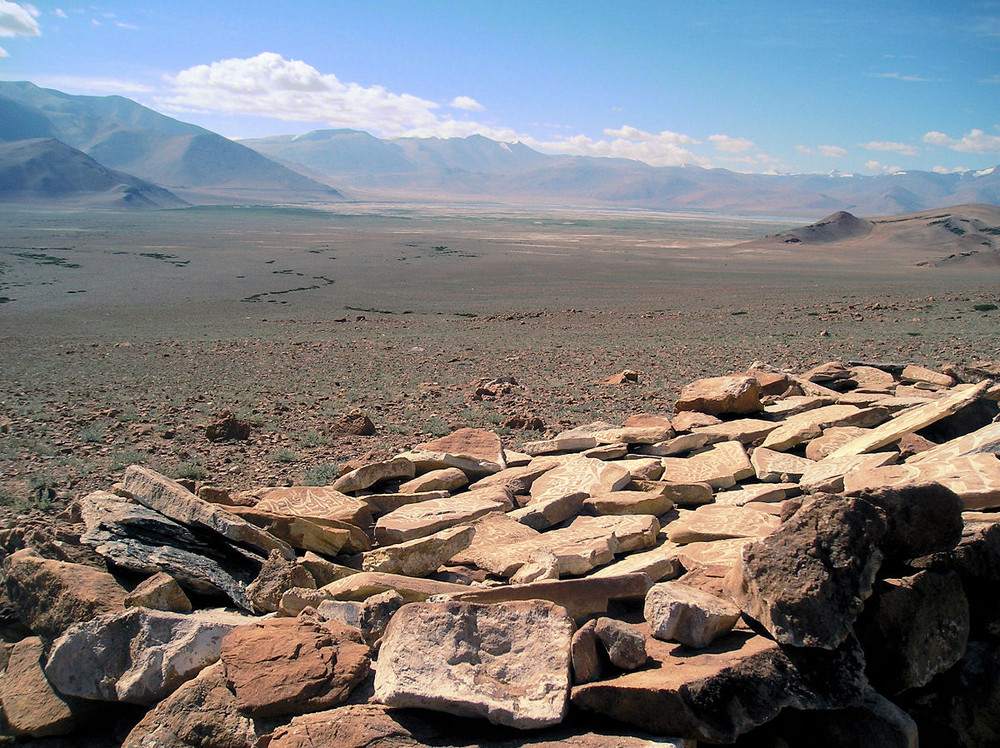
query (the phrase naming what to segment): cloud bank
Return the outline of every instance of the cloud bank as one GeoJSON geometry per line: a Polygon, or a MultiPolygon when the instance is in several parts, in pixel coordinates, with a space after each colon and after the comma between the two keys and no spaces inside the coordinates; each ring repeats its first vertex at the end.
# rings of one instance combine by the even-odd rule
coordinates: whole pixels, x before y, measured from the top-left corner
{"type": "Polygon", "coordinates": [[[952,150],[961,152],[983,154],[1000,153],[1000,136],[989,135],[978,129],[974,129],[958,139],[953,139],[944,133],[936,131],[930,131],[923,136],[923,142],[933,145],[946,147],[952,150]]]}
{"type": "MultiPolygon", "coordinates": [[[[19,36],[40,36],[40,30],[36,18],[39,14],[38,10],[28,4],[20,4],[4,0],[0,0],[0,37],[9,38],[19,36]]],[[[8,57],[9,53],[4,48],[0,46],[0,57],[8,57]]]]}

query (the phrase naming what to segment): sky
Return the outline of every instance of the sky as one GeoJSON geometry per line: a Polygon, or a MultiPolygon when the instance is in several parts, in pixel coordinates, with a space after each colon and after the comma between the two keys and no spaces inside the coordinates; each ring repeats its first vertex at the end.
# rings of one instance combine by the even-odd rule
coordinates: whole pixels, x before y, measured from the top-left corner
{"type": "Polygon", "coordinates": [[[238,139],[330,128],[359,128],[380,137],[462,137],[477,133],[501,141],[520,141],[543,152],[635,158],[656,166],[693,165],[760,173],[837,172],[868,175],[914,169],[944,172],[985,169],[1000,164],[1000,0],[784,0],[311,0],[250,2],[246,0],[108,0],[92,3],[0,1],[0,80],[25,80],[72,94],[125,96],[168,115],[238,139]]]}

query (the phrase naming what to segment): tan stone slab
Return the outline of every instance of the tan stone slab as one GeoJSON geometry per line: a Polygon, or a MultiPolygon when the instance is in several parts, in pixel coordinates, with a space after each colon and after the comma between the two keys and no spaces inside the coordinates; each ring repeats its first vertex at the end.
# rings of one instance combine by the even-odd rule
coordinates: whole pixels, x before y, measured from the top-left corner
{"type": "Polygon", "coordinates": [[[629,470],[633,481],[640,480],[658,480],[662,474],[663,469],[662,464],[659,458],[653,456],[645,457],[638,455],[628,455],[626,459],[621,462],[622,466],[629,470]]]}
{"type": "Polygon", "coordinates": [[[922,405],[900,413],[891,420],[873,429],[870,434],[858,438],[841,447],[829,456],[834,458],[871,452],[892,443],[907,434],[913,433],[954,413],[980,396],[989,383],[984,381],[977,385],[956,387],[950,394],[940,400],[922,405]]]}
{"type": "Polygon", "coordinates": [[[869,488],[905,485],[924,482],[937,482],[955,492],[962,499],[965,510],[991,509],[1000,507],[1000,461],[992,454],[980,453],[943,460],[922,462],[914,464],[893,465],[864,471],[851,472],[844,479],[844,489],[851,492],[869,488]]]}
{"type": "Polygon", "coordinates": [[[507,468],[499,472],[480,479],[469,486],[469,490],[499,486],[507,486],[515,493],[526,493],[534,481],[546,472],[562,464],[561,459],[550,457],[540,457],[531,460],[527,465],[507,468]]]}
{"type": "Polygon", "coordinates": [[[739,481],[754,476],[754,470],[745,449],[739,442],[730,441],[719,443],[687,458],[663,457],[664,469],[662,480],[684,483],[693,483],[704,482],[717,489],[733,486],[739,481]]]}
{"type": "Polygon", "coordinates": [[[562,437],[525,443],[522,448],[525,453],[533,457],[564,452],[579,452],[596,447],[598,443],[596,438],[591,435],[582,435],[578,436],[562,437]]]}
{"type": "Polygon", "coordinates": [[[370,488],[381,481],[413,478],[415,473],[415,465],[404,457],[396,457],[391,460],[364,465],[343,475],[334,482],[332,488],[346,494],[370,488]]]}
{"type": "Polygon", "coordinates": [[[532,499],[524,506],[508,513],[510,517],[527,526],[540,531],[551,527],[579,514],[583,507],[583,503],[587,496],[587,492],[579,492],[557,494],[536,500],[532,499]]]}
{"type": "Polygon", "coordinates": [[[804,395],[811,396],[829,398],[834,401],[838,400],[839,393],[836,391],[817,383],[811,382],[805,378],[789,374],[788,378],[790,382],[798,386],[798,387],[804,395]]]}
{"type": "Polygon", "coordinates": [[[839,493],[844,490],[844,476],[851,472],[878,467],[893,463],[897,458],[897,454],[893,452],[884,452],[865,455],[855,455],[838,458],[827,457],[816,463],[805,472],[799,480],[799,485],[802,490],[810,493],[821,492],[839,493]]]}
{"type": "Polygon", "coordinates": [[[803,395],[783,398],[765,406],[764,411],[767,416],[777,419],[785,419],[791,416],[821,407],[834,404],[834,398],[803,395]]]}
{"type": "Polygon", "coordinates": [[[595,568],[610,563],[622,549],[613,529],[598,525],[585,525],[548,531],[532,538],[498,548],[488,556],[480,556],[476,562],[479,567],[496,575],[509,578],[534,554],[544,549],[550,550],[557,559],[560,577],[583,575],[595,568]]]}
{"type": "Polygon", "coordinates": [[[454,555],[469,546],[476,530],[469,524],[455,527],[451,527],[433,534],[366,552],[362,558],[362,570],[368,572],[383,572],[418,577],[429,576],[454,555]]]}
{"type": "Polygon", "coordinates": [[[399,593],[406,602],[422,601],[434,595],[453,594],[468,590],[467,586],[402,575],[376,572],[360,572],[328,584],[317,591],[329,599],[362,601],[377,594],[393,590],[399,593]]]}
{"type": "Polygon", "coordinates": [[[637,491],[623,490],[596,495],[586,498],[583,503],[584,511],[594,514],[603,515],[617,515],[634,514],[661,515],[673,508],[674,502],[669,498],[658,492],[637,491]]]}
{"type": "Polygon", "coordinates": [[[451,497],[412,504],[401,507],[381,517],[375,525],[375,538],[380,545],[387,545],[425,536],[454,525],[467,523],[492,512],[507,512],[513,507],[510,495],[505,489],[483,489],[451,497]]]}
{"type": "Polygon", "coordinates": [[[996,454],[1000,453],[1000,422],[988,424],[977,430],[912,456],[907,460],[907,464],[918,463],[929,461],[947,460],[963,456],[980,453],[989,453],[996,454]]]}
{"type": "Polygon", "coordinates": [[[848,405],[853,405],[860,408],[872,406],[887,398],[887,394],[883,392],[875,392],[875,393],[864,391],[860,392],[855,390],[843,394],[836,400],[837,404],[848,405]]]}
{"type": "Polygon", "coordinates": [[[593,432],[593,436],[599,444],[654,444],[672,438],[675,434],[674,429],[669,424],[659,426],[625,426],[593,432]]]}
{"type": "Polygon", "coordinates": [[[899,395],[885,396],[881,397],[871,404],[877,406],[886,408],[892,413],[928,403],[940,399],[936,393],[924,393],[919,396],[903,396],[899,395]],[[934,398],[928,395],[935,394],[934,398]]]}
{"type": "Polygon", "coordinates": [[[788,498],[790,490],[797,490],[798,487],[790,484],[770,483],[766,484],[743,484],[739,489],[722,491],[715,494],[715,504],[724,505],[743,506],[751,502],[772,502],[779,503],[788,498]]]}
{"type": "Polygon", "coordinates": [[[743,548],[755,540],[754,538],[732,538],[721,540],[689,543],[677,548],[676,557],[683,567],[688,571],[699,570],[712,577],[723,578],[735,565],[741,561],[743,548]]]}
{"type": "Polygon", "coordinates": [[[641,573],[594,578],[547,580],[520,585],[513,585],[476,590],[457,591],[449,595],[450,599],[469,602],[490,603],[535,599],[548,600],[566,608],[572,617],[578,621],[592,615],[606,612],[609,600],[630,600],[643,599],[652,585],[648,576],[641,573]]]}
{"type": "Polygon", "coordinates": [[[857,384],[858,389],[864,389],[868,391],[878,391],[891,392],[894,388],[896,384],[896,380],[891,373],[875,367],[861,365],[850,368],[851,377],[857,384]]]}
{"type": "Polygon", "coordinates": [[[446,491],[453,492],[467,485],[469,481],[465,473],[457,468],[446,468],[425,473],[399,485],[399,493],[416,493],[432,491],[446,491]]]}
{"type": "Polygon", "coordinates": [[[581,457],[567,462],[545,473],[534,481],[531,486],[532,502],[538,502],[569,494],[581,492],[590,495],[600,492],[607,492],[622,489],[631,481],[631,475],[627,469],[617,464],[581,457]]]}
{"type": "Polygon", "coordinates": [[[481,476],[498,472],[506,467],[502,445],[499,436],[493,432],[480,429],[462,428],[444,437],[417,445],[414,449],[398,456],[408,459],[415,464],[417,471],[422,473],[432,470],[454,467],[461,469],[469,476],[481,476]]]}
{"type": "Polygon", "coordinates": [[[707,504],[713,500],[713,491],[711,486],[706,482],[688,483],[661,481],[650,481],[638,480],[629,485],[634,490],[639,490],[647,492],[658,492],[672,501],[675,505],[688,506],[707,504]]]}
{"type": "Polygon", "coordinates": [[[267,491],[257,503],[255,507],[261,511],[283,515],[303,517],[309,519],[322,519],[337,520],[365,528],[369,527],[373,521],[367,501],[345,495],[329,486],[293,486],[285,488],[275,488],[267,491]]]}
{"type": "Polygon", "coordinates": [[[765,421],[760,419],[744,418],[724,422],[720,424],[698,428],[693,433],[698,434],[707,434],[713,437],[720,437],[720,440],[736,440],[748,444],[764,437],[780,425],[772,421],[765,421]]]}
{"type": "Polygon", "coordinates": [[[449,491],[425,491],[414,493],[403,493],[399,492],[374,494],[363,494],[357,497],[368,504],[373,514],[385,514],[404,506],[430,500],[447,498],[451,495],[449,491]]]}
{"type": "Polygon", "coordinates": [[[942,387],[949,388],[955,385],[955,379],[950,376],[919,365],[911,364],[903,369],[900,378],[902,382],[909,383],[915,383],[924,382],[942,387]]]}
{"type": "Polygon", "coordinates": [[[507,514],[493,513],[476,520],[472,524],[475,530],[475,534],[469,547],[457,553],[450,559],[450,563],[460,565],[473,565],[483,569],[495,568],[495,564],[490,563],[487,559],[511,545],[540,536],[538,531],[518,522],[507,514]]]}
{"type": "Polygon", "coordinates": [[[939,400],[948,394],[951,390],[939,386],[921,382],[910,385],[899,384],[894,392],[895,397],[927,400],[939,400]]]}
{"type": "Polygon", "coordinates": [[[275,514],[262,511],[256,507],[242,507],[234,506],[227,509],[273,534],[297,549],[334,556],[341,552],[356,553],[368,550],[371,546],[369,538],[363,530],[351,524],[329,519],[312,519],[275,514]]]}
{"type": "Polygon", "coordinates": [[[849,424],[851,420],[861,416],[863,409],[854,406],[836,404],[813,409],[787,418],[780,426],[765,437],[762,446],[778,451],[785,451],[821,435],[824,428],[832,426],[849,424]]]}
{"type": "Polygon", "coordinates": [[[743,507],[714,504],[701,507],[693,511],[682,511],[679,518],[668,524],[665,529],[669,540],[680,545],[691,543],[734,538],[757,538],[766,536],[776,529],[780,523],[775,517],[743,507]]]}
{"type": "Polygon", "coordinates": [[[751,452],[750,459],[758,479],[763,482],[782,482],[797,481],[815,462],[811,460],[787,453],[771,450],[764,447],[758,447],[751,452]]]}
{"type": "Polygon", "coordinates": [[[596,447],[586,450],[580,454],[584,457],[598,459],[604,461],[618,460],[624,457],[628,454],[628,445],[621,443],[610,443],[608,444],[600,444],[596,447]]]}
{"type": "Polygon", "coordinates": [[[657,547],[647,550],[635,552],[615,561],[588,574],[586,578],[603,578],[635,573],[645,573],[654,582],[675,578],[682,572],[677,557],[677,545],[669,542],[665,542],[657,547]]]}
{"type": "Polygon", "coordinates": [[[712,444],[725,440],[725,436],[705,433],[685,433],[663,442],[649,445],[643,445],[638,449],[639,453],[654,456],[671,456],[685,454],[712,444]]]}
{"type": "Polygon", "coordinates": [[[717,415],[729,413],[740,414],[759,412],[762,408],[760,401],[760,384],[754,377],[745,375],[732,375],[697,380],[683,387],[679,397],[674,406],[675,413],[692,410],[717,415]]]}
{"type": "Polygon", "coordinates": [[[647,549],[653,547],[657,544],[657,536],[660,530],[660,524],[657,516],[647,515],[620,515],[616,516],[579,517],[570,524],[568,529],[586,532],[591,531],[597,533],[609,531],[613,534],[620,548],[614,552],[628,552],[647,549]]]}
{"type": "Polygon", "coordinates": [[[683,432],[690,431],[698,427],[711,425],[721,423],[721,419],[713,415],[696,411],[684,411],[673,415],[671,422],[676,432],[683,432]]]}
{"type": "Polygon", "coordinates": [[[810,441],[806,447],[806,457],[811,460],[816,461],[823,459],[841,446],[867,433],[867,430],[860,427],[850,426],[837,426],[824,429],[822,435],[810,441]]]}

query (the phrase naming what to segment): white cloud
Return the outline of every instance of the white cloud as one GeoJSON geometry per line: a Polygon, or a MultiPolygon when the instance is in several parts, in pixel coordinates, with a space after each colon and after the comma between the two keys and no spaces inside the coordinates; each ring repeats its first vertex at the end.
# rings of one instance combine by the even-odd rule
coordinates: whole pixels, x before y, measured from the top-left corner
{"type": "Polygon", "coordinates": [[[743,153],[751,149],[755,146],[754,142],[746,138],[740,137],[734,137],[718,134],[709,136],[708,140],[713,143],[718,150],[729,153],[743,153]]]}
{"type": "Polygon", "coordinates": [[[959,139],[954,139],[939,131],[930,131],[924,135],[923,141],[932,145],[942,146],[959,152],[988,154],[995,153],[1000,153],[1000,136],[988,135],[978,129],[973,129],[959,139]]]}
{"type": "Polygon", "coordinates": [[[466,96],[456,96],[450,103],[450,107],[470,111],[482,111],[486,108],[473,98],[466,96]]]}
{"type": "Polygon", "coordinates": [[[830,145],[819,145],[817,148],[818,153],[823,156],[833,158],[841,158],[847,155],[848,151],[841,147],[830,145]]]}
{"type": "Polygon", "coordinates": [[[700,142],[684,134],[668,131],[656,134],[643,131],[631,126],[626,125],[616,129],[608,128],[603,131],[610,139],[595,140],[583,134],[545,142],[530,138],[521,138],[527,145],[544,150],[562,153],[602,157],[635,159],[656,166],[676,166],[690,164],[708,166],[712,163],[704,158],[696,155],[682,146],[699,144],[700,142]]]}
{"type": "Polygon", "coordinates": [[[69,93],[98,95],[150,93],[156,90],[149,85],[124,79],[100,78],[93,78],[81,76],[63,76],[37,76],[32,81],[40,86],[58,89],[69,93]]]}
{"type": "Polygon", "coordinates": [[[865,163],[865,168],[871,171],[881,174],[890,174],[902,171],[904,170],[898,166],[886,166],[875,160],[870,160],[865,163]]]}
{"type": "Polygon", "coordinates": [[[937,78],[930,78],[914,75],[906,75],[895,72],[888,73],[879,73],[869,74],[868,77],[875,78],[900,80],[907,82],[942,82],[943,79],[937,78]]]}
{"type": "Polygon", "coordinates": [[[1000,74],[996,74],[991,77],[978,80],[980,84],[1000,84],[1000,74]]]}
{"type": "Polygon", "coordinates": [[[916,148],[910,145],[904,143],[887,141],[872,141],[867,143],[859,144],[864,149],[885,152],[895,152],[901,155],[912,156],[916,156],[917,152],[916,148]]]}
{"type": "Polygon", "coordinates": [[[26,4],[20,4],[6,0],[0,0],[0,37],[31,36],[40,36],[40,29],[36,20],[39,13],[33,6],[26,4]]]}
{"type": "Polygon", "coordinates": [[[806,154],[810,154],[814,153],[813,149],[809,147],[802,145],[796,145],[795,148],[797,151],[806,154]]]}
{"type": "Polygon", "coordinates": [[[939,165],[932,167],[931,171],[940,174],[962,173],[968,171],[968,169],[961,167],[950,168],[939,165]]]}
{"type": "Polygon", "coordinates": [[[68,18],[68,15],[61,8],[57,8],[53,11],[56,16],[57,16],[61,18],[68,18]]]}

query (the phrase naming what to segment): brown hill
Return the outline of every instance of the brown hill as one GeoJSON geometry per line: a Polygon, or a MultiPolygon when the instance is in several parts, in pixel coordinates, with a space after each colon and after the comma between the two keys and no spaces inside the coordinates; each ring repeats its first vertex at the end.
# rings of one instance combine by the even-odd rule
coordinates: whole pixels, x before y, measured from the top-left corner
{"type": "Polygon", "coordinates": [[[741,251],[774,254],[780,247],[804,257],[815,248],[821,250],[826,258],[840,254],[844,260],[860,260],[870,253],[872,261],[921,266],[941,266],[961,263],[994,267],[1000,266],[1000,206],[981,204],[971,204],[902,215],[863,219],[842,210],[819,222],[740,245],[741,251]]]}

